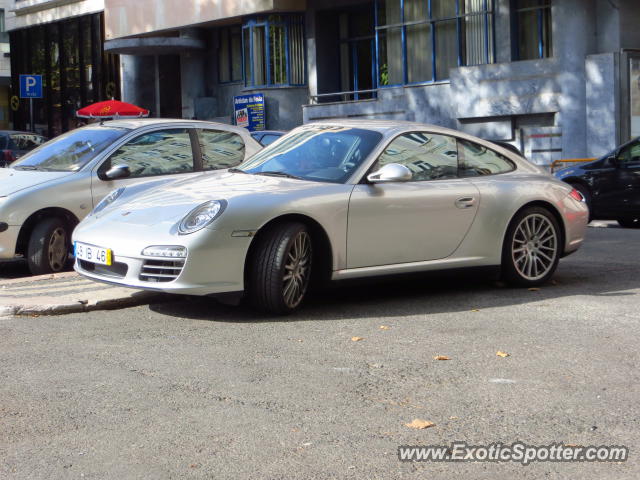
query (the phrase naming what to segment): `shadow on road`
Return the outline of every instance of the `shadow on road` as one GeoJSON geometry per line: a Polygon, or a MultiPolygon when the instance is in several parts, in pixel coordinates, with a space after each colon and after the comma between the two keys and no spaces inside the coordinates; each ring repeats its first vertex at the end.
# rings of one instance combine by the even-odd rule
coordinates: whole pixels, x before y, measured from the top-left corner
{"type": "Polygon", "coordinates": [[[246,304],[236,307],[221,305],[213,299],[204,297],[182,297],[178,300],[149,306],[156,312],[177,317],[222,322],[283,322],[352,318],[408,316],[458,312],[524,304],[563,297],[586,295],[607,297],[637,295],[629,290],[637,288],[640,284],[640,269],[634,264],[608,265],[606,270],[575,262],[562,264],[551,282],[537,289],[511,288],[487,277],[465,273],[445,273],[406,277],[375,279],[365,282],[337,284],[327,290],[312,295],[301,310],[290,316],[282,317],[261,314],[252,310],[246,304]]]}

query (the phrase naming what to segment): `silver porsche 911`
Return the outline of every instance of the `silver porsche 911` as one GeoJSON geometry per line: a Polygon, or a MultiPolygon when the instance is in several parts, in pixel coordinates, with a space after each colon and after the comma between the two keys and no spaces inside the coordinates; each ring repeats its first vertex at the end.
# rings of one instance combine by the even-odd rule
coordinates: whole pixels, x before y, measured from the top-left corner
{"type": "Polygon", "coordinates": [[[536,286],[550,279],[560,258],[577,250],[584,240],[588,214],[582,195],[516,154],[494,144],[457,131],[418,123],[379,121],[334,121],[300,126],[237,167],[135,192],[120,188],[105,198],[74,232],[76,271],[92,279],[138,288],[197,295],[245,294],[256,308],[275,313],[288,313],[298,308],[314,280],[343,279],[467,267],[500,266],[503,278],[514,285],[536,286]]]}

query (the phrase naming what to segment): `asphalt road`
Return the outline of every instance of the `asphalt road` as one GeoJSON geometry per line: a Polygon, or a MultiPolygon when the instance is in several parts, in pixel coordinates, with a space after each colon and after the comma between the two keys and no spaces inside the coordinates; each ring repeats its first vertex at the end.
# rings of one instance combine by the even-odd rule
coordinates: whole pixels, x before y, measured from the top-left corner
{"type": "Polygon", "coordinates": [[[0,319],[0,478],[5,479],[139,479],[198,478],[233,479],[394,479],[398,478],[531,479],[535,478],[632,479],[640,478],[640,383],[638,346],[640,342],[640,231],[590,227],[587,245],[578,253],[561,261],[554,283],[535,291],[504,288],[490,281],[455,276],[444,281],[428,278],[343,288],[316,297],[297,315],[283,319],[262,317],[245,308],[226,307],[205,299],[182,299],[137,308],[53,317],[0,319]],[[447,444],[458,439],[475,445],[521,440],[531,444],[626,445],[632,448],[629,461],[622,463],[538,463],[527,466],[511,463],[400,463],[396,447],[407,444],[447,444]],[[418,431],[405,426],[416,418],[433,422],[436,426],[418,431]],[[438,354],[450,357],[448,361],[433,360],[438,354]],[[497,351],[508,352],[510,357],[495,356],[497,351]]]}

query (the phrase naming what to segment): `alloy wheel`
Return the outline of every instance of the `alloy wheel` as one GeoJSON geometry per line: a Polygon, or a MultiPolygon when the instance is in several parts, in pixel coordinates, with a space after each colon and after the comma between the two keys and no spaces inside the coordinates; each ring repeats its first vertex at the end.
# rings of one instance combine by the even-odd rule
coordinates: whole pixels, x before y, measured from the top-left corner
{"type": "Polygon", "coordinates": [[[558,239],[555,227],[547,216],[537,213],[532,213],[521,220],[517,227],[513,236],[512,249],[513,264],[520,275],[526,280],[535,281],[544,278],[554,266],[558,252],[558,239]]]}
{"type": "Polygon", "coordinates": [[[309,234],[305,231],[300,231],[294,238],[287,255],[284,267],[283,284],[282,288],[283,298],[288,308],[294,309],[301,302],[308,287],[312,254],[311,241],[309,234]]]}
{"type": "Polygon", "coordinates": [[[66,262],[68,253],[67,244],[67,236],[65,230],[62,228],[56,228],[52,233],[50,237],[48,249],[48,257],[50,268],[56,272],[62,270],[66,262]]]}

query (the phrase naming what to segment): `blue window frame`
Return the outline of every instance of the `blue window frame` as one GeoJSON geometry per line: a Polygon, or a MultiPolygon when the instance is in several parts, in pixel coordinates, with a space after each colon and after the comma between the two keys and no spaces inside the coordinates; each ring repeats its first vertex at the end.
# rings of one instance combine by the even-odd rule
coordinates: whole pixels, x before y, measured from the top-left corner
{"type": "Polygon", "coordinates": [[[526,60],[544,58],[552,57],[552,32],[551,9],[551,0],[512,0],[511,4],[512,8],[513,54],[513,60],[526,60]]]}
{"type": "Polygon", "coordinates": [[[244,22],[242,38],[244,57],[244,71],[245,87],[259,87],[294,86],[304,85],[306,81],[304,40],[304,18],[300,15],[270,15],[266,17],[257,17],[248,19],[244,22]]]}
{"type": "Polygon", "coordinates": [[[376,29],[377,79],[379,87],[408,84],[425,83],[448,79],[450,69],[459,66],[494,63],[494,15],[493,0],[376,0],[376,29]]]}
{"type": "Polygon", "coordinates": [[[228,83],[239,82],[243,81],[242,44],[241,26],[226,27],[219,30],[218,43],[218,71],[219,83],[228,83]]]}

